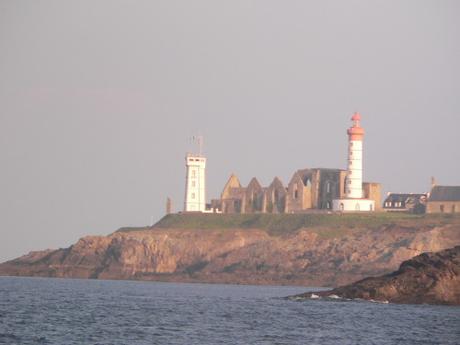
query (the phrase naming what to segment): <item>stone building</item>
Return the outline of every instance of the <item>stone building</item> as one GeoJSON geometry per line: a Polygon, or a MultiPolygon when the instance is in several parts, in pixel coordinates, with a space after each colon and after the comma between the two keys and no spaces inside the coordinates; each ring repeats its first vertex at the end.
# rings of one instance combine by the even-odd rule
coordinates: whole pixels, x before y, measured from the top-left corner
{"type": "MultiPolygon", "coordinates": [[[[243,187],[237,177],[233,173],[223,188],[220,199],[212,201],[213,207],[220,210],[224,213],[299,213],[314,210],[331,210],[333,199],[343,198],[345,194],[345,186],[346,170],[315,168],[298,170],[294,173],[288,185],[284,186],[279,178],[275,177],[269,186],[263,187],[256,178],[252,178],[247,186],[243,187]]],[[[364,198],[375,200],[376,205],[380,205],[380,184],[364,182],[363,186],[364,198]]]]}
{"type": "Polygon", "coordinates": [[[442,186],[434,185],[431,190],[427,203],[426,208],[426,213],[460,213],[460,186],[442,186]]]}

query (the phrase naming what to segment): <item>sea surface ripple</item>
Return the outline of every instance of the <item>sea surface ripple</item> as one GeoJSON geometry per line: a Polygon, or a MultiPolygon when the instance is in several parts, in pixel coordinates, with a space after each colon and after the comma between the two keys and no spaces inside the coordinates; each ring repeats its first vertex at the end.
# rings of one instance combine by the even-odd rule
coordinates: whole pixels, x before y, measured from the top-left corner
{"type": "Polygon", "coordinates": [[[460,307],[443,306],[379,304],[359,301],[327,301],[323,300],[291,301],[282,297],[307,291],[304,287],[158,283],[154,282],[116,281],[0,277],[0,344],[54,344],[59,345],[84,344],[92,345],[165,344],[372,344],[460,344],[460,307]]]}

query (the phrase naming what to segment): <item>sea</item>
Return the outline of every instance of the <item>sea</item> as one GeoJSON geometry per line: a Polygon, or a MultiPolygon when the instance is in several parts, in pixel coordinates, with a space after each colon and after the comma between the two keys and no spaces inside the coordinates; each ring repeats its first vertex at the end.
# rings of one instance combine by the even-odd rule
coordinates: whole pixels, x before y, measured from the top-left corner
{"type": "Polygon", "coordinates": [[[38,278],[0,277],[0,344],[54,344],[58,345],[77,344],[93,345],[164,344],[389,344],[460,344],[460,307],[448,306],[382,304],[363,301],[324,300],[320,299],[300,301],[287,300],[286,296],[319,289],[294,286],[264,286],[200,284],[38,278]]]}

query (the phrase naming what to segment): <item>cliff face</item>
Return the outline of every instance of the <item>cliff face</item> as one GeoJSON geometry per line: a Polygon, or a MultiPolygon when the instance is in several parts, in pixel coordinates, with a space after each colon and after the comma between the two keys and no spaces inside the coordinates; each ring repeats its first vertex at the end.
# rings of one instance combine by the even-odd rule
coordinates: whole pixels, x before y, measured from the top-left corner
{"type": "Polygon", "coordinates": [[[31,253],[0,265],[0,275],[114,279],[125,279],[264,284],[299,284],[311,286],[336,286],[346,284],[368,276],[384,274],[396,270],[401,262],[427,251],[437,251],[460,244],[460,222],[414,225],[390,223],[369,229],[350,227],[313,226],[276,234],[268,230],[232,228],[218,229],[181,229],[153,227],[138,231],[120,231],[107,236],[86,236],[69,248],[31,253]]]}
{"type": "MultiPolygon", "coordinates": [[[[460,305],[460,246],[455,247],[435,253],[424,253],[409,260],[403,262],[398,270],[392,273],[378,277],[365,279],[350,285],[341,287],[330,291],[321,292],[314,294],[325,297],[335,295],[344,298],[357,298],[380,301],[387,301],[395,303],[415,303],[460,305]]],[[[300,296],[303,297],[309,297],[312,295],[308,293],[300,296]]]]}

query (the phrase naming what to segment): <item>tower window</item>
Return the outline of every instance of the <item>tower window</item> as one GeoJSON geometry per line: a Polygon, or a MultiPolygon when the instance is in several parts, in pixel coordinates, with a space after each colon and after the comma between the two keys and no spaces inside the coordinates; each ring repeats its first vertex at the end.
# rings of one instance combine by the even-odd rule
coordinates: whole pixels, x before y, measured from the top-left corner
{"type": "Polygon", "coordinates": [[[192,170],[192,178],[195,178],[196,176],[196,171],[194,170],[192,170]]]}

